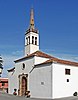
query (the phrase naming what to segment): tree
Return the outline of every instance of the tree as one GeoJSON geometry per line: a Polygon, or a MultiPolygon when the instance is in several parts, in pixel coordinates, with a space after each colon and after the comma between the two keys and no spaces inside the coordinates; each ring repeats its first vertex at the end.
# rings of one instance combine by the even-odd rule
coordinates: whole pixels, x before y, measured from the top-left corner
{"type": "Polygon", "coordinates": [[[0,75],[1,77],[3,66],[3,60],[0,54],[0,75]]]}

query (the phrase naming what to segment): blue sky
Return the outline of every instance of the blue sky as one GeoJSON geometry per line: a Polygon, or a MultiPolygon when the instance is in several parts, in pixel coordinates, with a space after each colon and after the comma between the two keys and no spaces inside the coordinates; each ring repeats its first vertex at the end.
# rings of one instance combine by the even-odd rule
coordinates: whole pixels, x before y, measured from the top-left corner
{"type": "Polygon", "coordinates": [[[74,61],[78,61],[78,0],[0,0],[0,54],[2,55],[4,62],[4,64],[3,77],[7,77],[7,72],[6,70],[13,67],[14,66],[14,62],[13,61],[18,58],[23,56],[24,54],[24,35],[26,30],[29,26],[30,12],[31,7],[33,6],[35,15],[35,27],[39,30],[40,38],[40,49],[45,52],[57,57],[64,59],[72,60],[74,61]]]}

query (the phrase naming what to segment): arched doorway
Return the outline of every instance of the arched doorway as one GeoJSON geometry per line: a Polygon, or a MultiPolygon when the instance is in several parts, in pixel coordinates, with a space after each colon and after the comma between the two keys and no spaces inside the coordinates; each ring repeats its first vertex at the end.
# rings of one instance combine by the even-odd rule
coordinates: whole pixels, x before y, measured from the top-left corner
{"type": "Polygon", "coordinates": [[[17,77],[19,77],[19,84],[18,95],[21,96],[25,96],[26,94],[27,89],[28,91],[28,74],[23,74],[25,73],[21,74],[17,77]]]}
{"type": "Polygon", "coordinates": [[[22,77],[22,95],[23,97],[26,93],[27,89],[27,81],[26,77],[22,77]]]}

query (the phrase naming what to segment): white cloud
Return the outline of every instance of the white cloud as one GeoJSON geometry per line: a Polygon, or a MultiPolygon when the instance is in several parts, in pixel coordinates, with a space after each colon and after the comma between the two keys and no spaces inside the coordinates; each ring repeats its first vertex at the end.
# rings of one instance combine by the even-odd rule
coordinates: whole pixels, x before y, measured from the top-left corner
{"type": "Polygon", "coordinates": [[[16,51],[12,53],[12,54],[16,56],[17,55],[18,56],[23,54],[23,53],[22,49],[21,51],[16,51]]]}
{"type": "Polygon", "coordinates": [[[21,57],[22,53],[22,51],[17,51],[15,52],[11,53],[13,54],[6,54],[2,55],[3,61],[4,61],[3,64],[3,71],[2,75],[3,77],[7,77],[7,70],[14,67],[15,65],[14,61],[19,58],[21,57]]]}
{"type": "Polygon", "coordinates": [[[14,67],[14,60],[18,57],[9,55],[3,55],[5,56],[1,56],[3,57],[3,62],[4,60],[3,65],[3,70],[2,77],[7,77],[7,70],[13,67],[14,67]]]}
{"type": "Polygon", "coordinates": [[[78,56],[70,54],[52,54],[55,56],[61,59],[66,60],[77,62],[78,62],[78,56]]]}
{"type": "Polygon", "coordinates": [[[61,51],[63,50],[57,51],[59,50],[55,50],[51,49],[53,50],[49,49],[44,49],[45,52],[48,52],[48,54],[52,54],[51,55],[61,59],[72,61],[78,62],[78,55],[74,55],[73,52],[69,51],[61,51]]]}

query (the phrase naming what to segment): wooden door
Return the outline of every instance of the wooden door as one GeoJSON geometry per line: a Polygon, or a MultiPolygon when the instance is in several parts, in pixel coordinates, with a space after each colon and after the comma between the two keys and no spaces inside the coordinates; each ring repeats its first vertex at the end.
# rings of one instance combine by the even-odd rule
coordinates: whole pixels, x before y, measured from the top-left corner
{"type": "Polygon", "coordinates": [[[25,96],[27,89],[27,81],[26,77],[22,77],[22,96],[25,96]]]}

